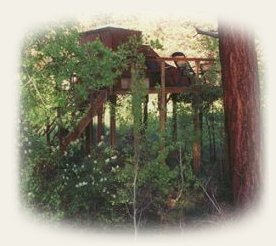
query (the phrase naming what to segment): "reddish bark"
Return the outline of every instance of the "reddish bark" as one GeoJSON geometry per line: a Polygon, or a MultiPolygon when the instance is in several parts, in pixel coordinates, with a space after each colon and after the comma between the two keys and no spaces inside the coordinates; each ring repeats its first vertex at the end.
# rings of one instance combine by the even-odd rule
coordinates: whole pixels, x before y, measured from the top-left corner
{"type": "Polygon", "coordinates": [[[228,140],[230,173],[232,182],[232,188],[234,201],[237,206],[243,207],[252,203],[256,198],[260,184],[259,176],[260,160],[260,113],[259,90],[259,86],[257,66],[257,60],[254,39],[250,32],[246,28],[242,26],[237,27],[232,24],[224,23],[219,23],[219,40],[220,56],[222,68],[222,77],[224,93],[225,123],[228,140]]]}

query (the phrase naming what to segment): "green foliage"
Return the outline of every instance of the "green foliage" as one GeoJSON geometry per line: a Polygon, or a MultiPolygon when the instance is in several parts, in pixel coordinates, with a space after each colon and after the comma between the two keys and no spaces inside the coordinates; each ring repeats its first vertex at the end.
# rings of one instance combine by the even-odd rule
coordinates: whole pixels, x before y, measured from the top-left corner
{"type": "MultiPolygon", "coordinates": [[[[22,197],[28,207],[56,220],[70,220],[75,222],[128,227],[133,222],[134,210],[137,217],[137,225],[148,225],[154,222],[162,222],[165,216],[170,217],[176,225],[185,217],[191,215],[191,210],[206,212],[209,208],[201,188],[209,178],[218,179],[219,175],[214,173],[222,164],[219,159],[223,157],[223,114],[220,85],[219,68],[215,65],[199,78],[203,86],[198,86],[202,113],[202,160],[203,170],[198,177],[192,172],[192,146],[195,139],[192,102],[195,93],[186,93],[178,96],[177,111],[178,136],[173,136],[173,120],[169,112],[165,132],[160,132],[156,99],[150,99],[151,106],[148,114],[147,125],[143,124],[142,108],[145,104],[146,86],[144,82],[144,57],[138,53],[139,46],[143,43],[141,39],[134,38],[119,47],[117,51],[111,51],[98,41],[80,45],[78,30],[75,26],[64,26],[57,28],[50,28],[38,34],[34,34],[27,37],[22,53],[22,93],[21,142],[22,165],[20,170],[22,197]],[[132,77],[131,96],[118,96],[116,116],[117,120],[118,149],[110,148],[103,139],[88,156],[85,152],[82,139],[73,142],[62,157],[57,140],[46,145],[45,133],[49,124],[53,135],[58,134],[58,129],[65,128],[71,131],[87,109],[88,103],[87,98],[90,92],[111,86],[114,80],[127,68],[131,68],[132,77]],[[74,84],[69,81],[74,72],[77,76],[80,83],[74,84]],[[167,205],[174,199],[174,206],[167,205]],[[216,152],[214,157],[214,147],[216,152]]],[[[183,47],[184,51],[189,48],[188,55],[194,55],[204,50],[203,54],[217,56],[217,42],[207,37],[196,37],[197,42],[185,42],[193,37],[193,23],[185,23],[184,27],[188,29],[181,35],[175,37],[176,29],[171,30],[167,22],[153,27],[157,35],[149,37],[148,43],[155,48],[162,49],[163,54],[175,51],[176,47],[183,47]],[[165,36],[174,38],[169,42],[165,40],[165,36]]]]}
{"type": "Polygon", "coordinates": [[[22,93],[23,111],[24,119],[39,131],[45,130],[47,126],[53,122],[70,129],[74,126],[81,116],[87,105],[88,96],[91,90],[97,90],[101,88],[111,86],[124,68],[125,58],[123,52],[114,52],[104,46],[100,41],[90,42],[83,44],[79,44],[79,34],[77,28],[70,26],[63,26],[56,28],[51,27],[39,34],[34,34],[27,37],[22,52],[22,68],[21,72],[22,84],[22,93]],[[78,79],[78,83],[71,83],[71,77],[75,73],[78,79]]]}

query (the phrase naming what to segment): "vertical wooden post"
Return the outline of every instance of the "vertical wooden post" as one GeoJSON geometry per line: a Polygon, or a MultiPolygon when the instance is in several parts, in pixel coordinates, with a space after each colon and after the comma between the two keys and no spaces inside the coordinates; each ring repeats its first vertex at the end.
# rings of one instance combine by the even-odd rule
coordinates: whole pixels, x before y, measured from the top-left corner
{"type": "Polygon", "coordinates": [[[165,122],[167,122],[167,103],[168,97],[168,93],[165,93],[165,113],[164,114],[165,118],[165,122]]]}
{"type": "Polygon", "coordinates": [[[160,97],[160,130],[163,131],[165,130],[166,111],[166,102],[165,85],[165,63],[163,60],[161,63],[161,80],[160,97]]]}
{"type": "Polygon", "coordinates": [[[172,131],[173,139],[175,142],[177,139],[177,133],[178,135],[177,130],[177,94],[172,94],[171,96],[173,105],[172,108],[173,112],[172,110],[172,129],[173,127],[172,131]]]}
{"type": "Polygon", "coordinates": [[[85,129],[85,151],[88,155],[90,153],[91,149],[91,123],[89,123],[87,127],[85,129]]]}
{"type": "Polygon", "coordinates": [[[94,117],[92,117],[90,125],[91,125],[90,135],[91,143],[92,149],[94,144],[95,144],[94,141],[95,136],[94,127],[94,117]]]}
{"type": "Polygon", "coordinates": [[[116,103],[117,99],[116,95],[112,95],[111,97],[110,95],[110,144],[113,148],[116,144],[116,103]]]}
{"type": "Polygon", "coordinates": [[[98,143],[103,139],[101,139],[104,133],[104,120],[103,118],[104,114],[104,110],[103,105],[102,105],[99,110],[98,114],[97,115],[98,122],[96,123],[98,123],[97,126],[97,141],[98,143]]]}
{"type": "Polygon", "coordinates": [[[198,83],[199,75],[200,65],[200,61],[195,61],[196,69],[195,74],[196,72],[196,78],[198,83]]]}
{"type": "Polygon", "coordinates": [[[50,133],[50,126],[51,125],[47,124],[46,131],[46,141],[48,146],[52,145],[51,144],[50,133]]]}
{"type": "Polygon", "coordinates": [[[143,112],[143,123],[145,130],[147,126],[148,116],[148,107],[149,95],[146,95],[145,98],[143,112]]]}
{"type": "MultiPolygon", "coordinates": [[[[193,169],[196,174],[199,173],[201,164],[201,136],[200,117],[200,97],[197,93],[199,92],[194,92],[193,100],[192,104],[193,110],[193,116],[194,132],[195,136],[193,146],[193,169]]],[[[199,83],[199,61],[196,61],[196,84],[199,83]]]]}

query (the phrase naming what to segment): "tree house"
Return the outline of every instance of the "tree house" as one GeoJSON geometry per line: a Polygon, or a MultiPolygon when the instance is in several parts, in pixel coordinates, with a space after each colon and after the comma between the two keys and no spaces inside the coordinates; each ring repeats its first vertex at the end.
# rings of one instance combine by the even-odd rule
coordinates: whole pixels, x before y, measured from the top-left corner
{"type": "MultiPolygon", "coordinates": [[[[165,131],[167,94],[177,94],[186,92],[190,92],[195,89],[190,86],[196,82],[196,78],[198,78],[214,60],[207,58],[188,58],[184,56],[179,56],[179,51],[177,56],[171,57],[161,57],[149,46],[143,45],[138,49],[145,57],[146,76],[145,83],[149,94],[151,93],[158,94],[159,104],[159,109],[160,129],[165,131]],[[193,70],[189,62],[195,63],[193,70]],[[167,62],[175,62],[176,67],[167,62]],[[184,69],[181,64],[189,65],[184,69]]],[[[90,152],[91,140],[93,119],[97,117],[97,141],[100,141],[103,134],[103,108],[105,102],[109,100],[111,104],[110,121],[110,145],[116,146],[116,119],[115,115],[116,107],[116,95],[130,93],[131,83],[131,74],[129,69],[123,73],[120,79],[110,88],[104,89],[97,93],[97,97],[93,92],[90,97],[90,103],[91,107],[86,116],[80,121],[75,130],[67,135],[62,141],[63,150],[65,150],[70,142],[76,140],[84,131],[86,136],[86,151],[90,152]]],[[[128,41],[132,36],[141,37],[142,32],[133,30],[111,27],[107,27],[99,29],[93,30],[81,33],[80,42],[82,44],[94,41],[99,40],[108,48],[115,50],[122,44],[128,41]]],[[[194,155],[199,155],[200,150],[198,141],[194,148],[194,155]]],[[[147,102],[144,108],[144,119],[147,119],[147,102]]],[[[198,116],[195,116],[194,121],[197,128],[199,127],[198,116]]],[[[199,113],[195,111],[195,115],[199,113]]],[[[195,166],[199,166],[198,162],[195,166]]]]}

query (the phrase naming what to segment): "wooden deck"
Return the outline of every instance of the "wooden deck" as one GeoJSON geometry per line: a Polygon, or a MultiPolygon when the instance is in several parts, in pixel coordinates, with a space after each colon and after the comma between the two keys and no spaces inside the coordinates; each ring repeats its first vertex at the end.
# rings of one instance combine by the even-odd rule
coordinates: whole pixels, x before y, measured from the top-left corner
{"type": "MultiPolygon", "coordinates": [[[[201,88],[196,88],[192,86],[184,86],[180,87],[165,87],[165,93],[173,93],[177,94],[182,93],[187,93],[195,91],[197,91],[201,88]]],[[[131,90],[129,89],[116,89],[112,91],[112,93],[113,95],[122,94],[122,95],[127,94],[131,94],[131,90]]],[[[150,87],[148,90],[148,94],[157,94],[161,92],[161,88],[150,87]]]]}

